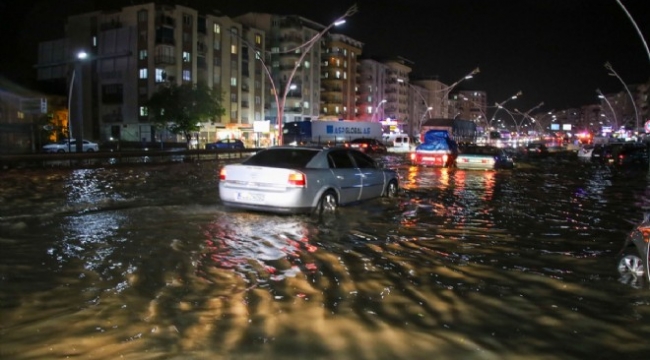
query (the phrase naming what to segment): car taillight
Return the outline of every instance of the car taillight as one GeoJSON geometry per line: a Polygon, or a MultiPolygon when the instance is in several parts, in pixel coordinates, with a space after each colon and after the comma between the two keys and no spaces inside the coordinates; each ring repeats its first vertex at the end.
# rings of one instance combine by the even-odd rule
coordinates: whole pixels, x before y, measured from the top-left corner
{"type": "Polygon", "coordinates": [[[368,147],[368,144],[365,144],[365,143],[361,145],[361,147],[366,148],[368,147]]]}
{"type": "Polygon", "coordinates": [[[411,153],[410,155],[410,159],[413,160],[417,159],[416,158],[416,153],[411,153]]]}
{"type": "Polygon", "coordinates": [[[219,177],[220,181],[225,181],[226,179],[226,172],[225,168],[223,168],[220,170],[219,177]]]}
{"type": "Polygon", "coordinates": [[[299,187],[303,187],[306,185],[306,181],[305,176],[303,173],[294,172],[289,174],[288,183],[291,185],[299,187]]]}

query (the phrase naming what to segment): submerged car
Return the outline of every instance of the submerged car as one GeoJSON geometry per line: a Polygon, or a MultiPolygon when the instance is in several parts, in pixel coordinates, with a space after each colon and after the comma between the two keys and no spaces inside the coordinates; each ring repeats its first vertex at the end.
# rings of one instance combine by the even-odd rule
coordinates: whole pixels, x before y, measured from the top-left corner
{"type": "Polygon", "coordinates": [[[450,167],[454,165],[458,154],[458,144],[451,138],[446,130],[429,130],[424,134],[422,144],[418,145],[415,150],[410,156],[411,161],[414,165],[442,167],[450,167]]]}
{"type": "Polygon", "coordinates": [[[367,138],[357,138],[359,139],[354,139],[347,143],[346,147],[352,148],[368,154],[383,154],[387,152],[387,147],[381,142],[375,139],[367,138]]]}
{"type": "MultiPolygon", "coordinates": [[[[42,151],[46,153],[57,153],[76,152],[77,150],[77,140],[73,139],[69,141],[66,139],[55,143],[48,144],[43,146],[42,151]]],[[[86,140],[82,140],[82,152],[94,152],[99,151],[99,144],[86,140]]]]}
{"type": "Polygon", "coordinates": [[[620,258],[618,264],[618,271],[621,276],[620,281],[631,285],[635,287],[640,287],[645,281],[650,282],[650,269],[649,265],[650,259],[650,213],[646,213],[642,222],[633,229],[627,237],[623,248],[620,252],[620,258]]]}
{"type": "Polygon", "coordinates": [[[384,168],[369,156],[357,150],[341,147],[324,148],[314,147],[276,146],[259,151],[241,163],[225,165],[220,171],[219,194],[222,201],[228,207],[275,213],[313,213],[334,212],[338,207],[379,197],[394,197],[398,194],[399,178],[395,170],[384,168]]]}
{"type": "Polygon", "coordinates": [[[545,158],[549,156],[549,152],[548,148],[545,144],[541,143],[533,142],[534,143],[529,143],[525,148],[524,150],[527,158],[531,159],[534,158],[545,158]]]}
{"type": "Polygon", "coordinates": [[[512,169],[515,165],[514,161],[503,149],[492,146],[487,146],[469,145],[461,148],[456,159],[456,167],[460,169],[492,170],[501,169],[512,169]]]}

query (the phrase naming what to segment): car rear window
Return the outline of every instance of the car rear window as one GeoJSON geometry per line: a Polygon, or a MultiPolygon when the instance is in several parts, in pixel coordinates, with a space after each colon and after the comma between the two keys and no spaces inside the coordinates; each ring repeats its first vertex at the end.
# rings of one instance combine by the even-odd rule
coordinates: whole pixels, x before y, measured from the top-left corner
{"type": "Polygon", "coordinates": [[[269,149],[258,152],[242,163],[248,165],[273,167],[284,168],[304,168],[319,152],[319,150],[301,149],[269,149]]]}

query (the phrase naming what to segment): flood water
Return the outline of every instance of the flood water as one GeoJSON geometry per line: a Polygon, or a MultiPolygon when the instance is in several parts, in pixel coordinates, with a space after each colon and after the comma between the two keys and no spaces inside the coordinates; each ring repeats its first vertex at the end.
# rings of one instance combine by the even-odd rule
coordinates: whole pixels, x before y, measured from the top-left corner
{"type": "Polygon", "coordinates": [[[650,208],[650,176],[647,168],[623,169],[571,160],[550,160],[522,164],[513,171],[490,172],[411,167],[399,157],[387,156],[385,162],[400,171],[402,191],[398,199],[380,199],[341,209],[335,217],[284,216],[236,211],[223,207],[218,197],[218,162],[209,162],[88,169],[10,170],[0,173],[0,359],[539,359],[650,359],[650,291],[647,283],[622,278],[617,271],[617,255],[628,233],[650,208]]]}

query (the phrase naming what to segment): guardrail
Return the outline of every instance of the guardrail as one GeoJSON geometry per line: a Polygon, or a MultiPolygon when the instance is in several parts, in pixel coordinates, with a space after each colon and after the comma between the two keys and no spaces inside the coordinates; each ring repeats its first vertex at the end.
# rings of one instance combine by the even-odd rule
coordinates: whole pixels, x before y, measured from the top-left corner
{"type": "Polygon", "coordinates": [[[141,150],[75,153],[52,153],[9,155],[0,155],[0,169],[21,168],[47,168],[62,167],[85,168],[139,164],[155,164],[181,162],[214,161],[230,162],[244,159],[261,149],[256,148],[245,149],[188,150],[184,149],[158,150],[141,150]]]}

